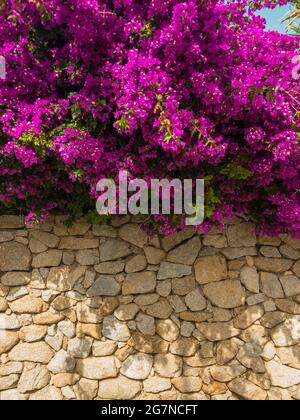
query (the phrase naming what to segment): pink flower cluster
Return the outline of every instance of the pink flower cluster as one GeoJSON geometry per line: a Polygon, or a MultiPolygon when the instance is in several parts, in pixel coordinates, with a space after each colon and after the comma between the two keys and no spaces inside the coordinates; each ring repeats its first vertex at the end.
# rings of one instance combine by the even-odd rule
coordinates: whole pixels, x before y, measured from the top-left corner
{"type": "MultiPolygon", "coordinates": [[[[296,37],[266,31],[264,20],[255,13],[258,6],[250,0],[64,0],[7,0],[0,3],[0,55],[6,59],[7,80],[0,80],[0,195],[1,211],[18,211],[36,217],[56,211],[83,212],[94,206],[97,182],[102,178],[115,178],[120,170],[126,170],[135,178],[206,178],[206,221],[204,227],[241,213],[251,216],[263,231],[270,234],[289,233],[300,236],[300,208],[299,83],[291,77],[299,44],[296,37]]],[[[157,217],[153,218],[164,233],[169,233],[182,225],[183,221],[157,217]]],[[[277,4],[287,4],[288,0],[270,1],[260,1],[260,7],[273,7],[277,4]]]]}

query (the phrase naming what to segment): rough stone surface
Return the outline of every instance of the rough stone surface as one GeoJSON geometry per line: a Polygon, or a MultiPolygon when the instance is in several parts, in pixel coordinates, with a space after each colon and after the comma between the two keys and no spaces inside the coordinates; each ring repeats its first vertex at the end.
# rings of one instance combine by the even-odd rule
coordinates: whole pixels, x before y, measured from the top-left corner
{"type": "Polygon", "coordinates": [[[0,243],[0,272],[21,271],[26,271],[30,269],[31,255],[29,249],[25,245],[15,242],[9,242],[5,243],[0,243]]]}
{"type": "Polygon", "coordinates": [[[207,237],[190,228],[166,238],[155,235],[149,238],[139,224],[143,221],[138,217],[113,218],[109,225],[94,227],[82,219],[68,228],[64,223],[66,217],[56,217],[41,226],[26,227],[22,218],[0,216],[0,400],[114,400],[118,399],[157,400],[300,400],[300,241],[283,236],[276,238],[256,237],[254,225],[237,218],[229,222],[223,232],[214,226],[207,237]]]}
{"type": "Polygon", "coordinates": [[[204,286],[204,294],[209,301],[214,305],[220,308],[227,309],[231,309],[243,306],[245,304],[246,296],[244,289],[239,281],[231,280],[227,280],[221,282],[208,284],[204,286]]]}
{"type": "Polygon", "coordinates": [[[150,293],[154,291],[156,287],[156,277],[155,273],[151,272],[144,272],[140,273],[135,273],[127,275],[123,285],[122,292],[124,295],[128,295],[143,294],[150,293]]]}
{"type": "Polygon", "coordinates": [[[217,256],[209,256],[207,257],[202,257],[196,262],[195,269],[196,279],[199,284],[206,284],[211,283],[218,282],[227,278],[227,267],[225,258],[217,256]]]}
{"type": "Polygon", "coordinates": [[[140,392],[142,388],[142,384],[139,382],[125,378],[121,376],[118,378],[101,381],[99,386],[98,395],[101,399],[108,400],[106,399],[115,400],[127,400],[132,399],[140,392]]]}
{"type": "Polygon", "coordinates": [[[85,378],[87,379],[98,380],[115,377],[117,376],[117,369],[114,358],[110,356],[110,357],[93,358],[93,357],[85,359],[78,360],[77,365],[77,372],[85,378]]]}

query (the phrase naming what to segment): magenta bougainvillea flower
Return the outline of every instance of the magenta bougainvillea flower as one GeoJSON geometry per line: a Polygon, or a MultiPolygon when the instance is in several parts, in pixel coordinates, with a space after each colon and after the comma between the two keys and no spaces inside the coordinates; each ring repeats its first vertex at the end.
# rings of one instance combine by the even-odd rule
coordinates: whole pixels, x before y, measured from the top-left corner
{"type": "MultiPolygon", "coordinates": [[[[206,178],[206,220],[204,228],[240,213],[251,216],[263,232],[274,234],[285,233],[300,235],[300,209],[299,80],[292,76],[299,45],[297,37],[266,31],[264,20],[256,14],[255,2],[244,0],[228,1],[222,0],[7,0],[0,3],[0,55],[6,59],[6,80],[0,80],[0,197],[2,212],[15,210],[36,218],[55,212],[81,213],[93,205],[96,198],[96,183],[102,178],[115,178],[120,170],[127,170],[133,178],[206,178]]],[[[153,217],[164,233],[170,233],[175,227],[173,218],[153,217]]],[[[261,1],[259,7],[274,7],[289,1],[261,1]]],[[[184,222],[176,218],[176,229],[184,222]]]]}

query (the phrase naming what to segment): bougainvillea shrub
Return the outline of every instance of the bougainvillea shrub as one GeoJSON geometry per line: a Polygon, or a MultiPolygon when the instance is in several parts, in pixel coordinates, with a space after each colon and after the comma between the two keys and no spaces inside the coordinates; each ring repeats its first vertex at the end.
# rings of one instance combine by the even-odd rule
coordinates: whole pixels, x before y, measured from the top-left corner
{"type": "MultiPolygon", "coordinates": [[[[259,6],[253,1],[189,0],[0,0],[0,55],[6,58],[7,80],[0,80],[0,193],[1,211],[18,211],[33,219],[47,216],[53,212],[82,213],[93,207],[97,196],[95,187],[100,178],[115,178],[120,170],[127,170],[134,178],[206,178],[206,229],[210,224],[241,213],[251,216],[262,230],[270,234],[287,233],[300,234],[300,176],[299,117],[299,81],[293,79],[292,72],[298,48],[298,38],[265,30],[265,22],[255,12],[258,7],[274,7],[276,3],[284,4],[288,1],[261,1],[259,6]]],[[[182,226],[183,220],[157,217],[153,218],[165,233],[182,226]]]]}

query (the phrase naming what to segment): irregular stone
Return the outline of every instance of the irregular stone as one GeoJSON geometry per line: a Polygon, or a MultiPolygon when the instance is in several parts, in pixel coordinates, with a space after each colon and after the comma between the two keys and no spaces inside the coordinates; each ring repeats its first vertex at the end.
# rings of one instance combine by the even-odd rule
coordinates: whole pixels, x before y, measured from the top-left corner
{"type": "Polygon", "coordinates": [[[163,339],[169,342],[173,342],[177,340],[179,336],[180,331],[178,327],[173,321],[169,319],[164,319],[166,320],[158,320],[156,323],[156,331],[159,336],[163,339]]]}
{"type": "Polygon", "coordinates": [[[14,313],[21,314],[25,313],[32,314],[37,314],[44,311],[48,309],[48,305],[44,303],[42,299],[32,296],[26,296],[13,302],[9,304],[10,308],[14,313]]]}
{"type": "Polygon", "coordinates": [[[262,272],[261,275],[261,291],[267,296],[274,299],[279,299],[284,298],[284,294],[280,283],[277,276],[273,274],[269,273],[266,273],[262,272]]]}
{"type": "Polygon", "coordinates": [[[18,385],[18,392],[24,394],[30,392],[36,391],[41,389],[48,385],[50,381],[50,374],[46,367],[39,365],[33,365],[35,366],[25,367],[25,368],[20,378],[18,385]]]}
{"type": "Polygon", "coordinates": [[[54,310],[59,311],[63,311],[69,309],[73,306],[75,305],[76,301],[64,296],[58,296],[52,303],[51,305],[54,310]]]}
{"type": "Polygon", "coordinates": [[[147,263],[146,259],[144,255],[138,255],[134,257],[126,264],[125,272],[126,270],[126,273],[135,273],[140,272],[146,269],[147,267],[147,263]]]}
{"type": "Polygon", "coordinates": [[[217,283],[212,283],[204,285],[204,295],[210,300],[212,304],[220,308],[227,309],[231,309],[243,306],[245,304],[246,296],[245,289],[241,285],[240,281],[228,280],[217,283]]]}
{"type": "Polygon", "coordinates": [[[96,398],[98,390],[98,382],[94,380],[84,379],[86,378],[81,378],[79,382],[74,386],[74,390],[76,395],[77,400],[90,401],[96,398]]]}
{"type": "Polygon", "coordinates": [[[264,246],[260,248],[260,252],[264,257],[271,258],[281,258],[281,255],[277,248],[268,246],[264,246]]]}
{"type": "Polygon", "coordinates": [[[163,354],[167,352],[169,347],[169,343],[159,337],[155,336],[145,336],[142,334],[138,333],[134,333],[128,343],[128,345],[132,347],[136,350],[143,353],[150,354],[163,354]]]}
{"type": "Polygon", "coordinates": [[[191,276],[185,277],[178,279],[179,278],[172,279],[172,290],[174,294],[175,295],[184,296],[195,290],[196,286],[196,284],[194,276],[193,275],[191,276]]]}
{"type": "Polygon", "coordinates": [[[169,318],[173,311],[171,306],[170,305],[167,300],[164,299],[160,299],[160,300],[152,305],[147,306],[145,312],[146,310],[146,314],[155,318],[161,319],[165,319],[169,318]]]}
{"type": "Polygon", "coordinates": [[[129,246],[127,243],[118,239],[111,239],[107,241],[100,245],[100,258],[102,262],[113,261],[123,258],[128,257],[131,253],[129,246]]]}
{"type": "Polygon", "coordinates": [[[95,266],[95,269],[98,273],[103,274],[118,274],[122,272],[124,270],[125,264],[123,261],[108,261],[110,262],[105,262],[95,266]]]}
{"type": "Polygon", "coordinates": [[[99,245],[99,240],[97,239],[92,239],[73,237],[65,237],[61,239],[59,247],[60,250],[79,250],[94,249],[98,247],[99,245]]]}
{"type": "Polygon", "coordinates": [[[199,351],[192,357],[184,358],[184,361],[187,366],[194,368],[201,368],[208,367],[212,366],[216,364],[216,360],[214,357],[210,358],[204,358],[202,355],[201,351],[199,351]]]}
{"type": "Polygon", "coordinates": [[[249,369],[250,369],[255,373],[265,373],[266,371],[265,365],[262,358],[260,357],[263,351],[263,347],[258,344],[259,343],[251,342],[253,343],[249,343],[245,344],[245,346],[241,348],[237,356],[237,360],[244,366],[249,369]]]}
{"type": "Polygon", "coordinates": [[[35,343],[24,343],[18,344],[10,351],[9,356],[10,360],[20,362],[26,362],[24,361],[30,362],[46,364],[50,361],[53,356],[53,352],[47,344],[43,342],[39,342],[35,343]]]}
{"type": "Polygon", "coordinates": [[[162,250],[154,247],[147,246],[143,248],[145,249],[144,250],[148,264],[155,265],[159,265],[164,259],[166,255],[165,251],[162,250]]]}
{"type": "Polygon", "coordinates": [[[205,236],[203,240],[203,245],[209,247],[217,248],[218,249],[222,249],[228,247],[228,243],[226,237],[223,235],[207,235],[209,236],[205,236]]]}
{"type": "Polygon", "coordinates": [[[172,263],[189,265],[193,265],[196,259],[197,258],[201,248],[201,242],[200,238],[197,236],[180,246],[169,252],[168,256],[167,257],[167,261],[172,263]]]}
{"type": "Polygon", "coordinates": [[[102,380],[108,378],[112,378],[116,377],[118,373],[114,357],[103,357],[99,358],[91,357],[86,359],[81,359],[77,361],[77,372],[82,376],[87,379],[98,380],[102,380]]]}
{"type": "MultiPolygon", "coordinates": [[[[103,336],[111,340],[115,341],[126,342],[129,340],[130,336],[131,335],[127,325],[125,323],[121,322],[116,318],[114,316],[110,316],[103,319],[103,328],[102,332],[103,336]]],[[[92,379],[94,378],[89,378],[92,379]]]]}
{"type": "Polygon", "coordinates": [[[179,357],[171,354],[159,354],[155,356],[154,361],[154,369],[156,373],[160,376],[164,378],[176,378],[181,376],[182,370],[183,365],[182,358],[179,357]]]}
{"type": "Polygon", "coordinates": [[[176,233],[168,237],[163,238],[162,241],[162,245],[164,250],[168,252],[185,241],[189,239],[195,235],[195,229],[194,227],[190,227],[186,229],[176,233]]]}
{"type": "Polygon", "coordinates": [[[139,311],[139,307],[134,303],[131,304],[118,306],[120,307],[113,313],[118,320],[123,321],[128,321],[133,320],[139,311]]]}
{"type": "Polygon", "coordinates": [[[162,262],[158,273],[158,280],[162,280],[175,278],[179,278],[191,275],[192,274],[192,270],[190,266],[165,262],[162,262]]]}
{"type": "Polygon", "coordinates": [[[47,232],[39,231],[41,230],[31,231],[31,236],[36,240],[37,240],[46,246],[50,248],[55,248],[57,247],[59,243],[59,239],[57,236],[47,232]]]}
{"type": "Polygon", "coordinates": [[[18,333],[11,331],[6,331],[4,332],[0,330],[0,355],[8,352],[19,342],[19,338],[18,333]]]}
{"type": "Polygon", "coordinates": [[[202,380],[198,377],[181,377],[177,378],[173,378],[171,382],[179,392],[185,393],[189,393],[200,392],[202,388],[202,380]]]}
{"type": "Polygon", "coordinates": [[[265,361],[269,361],[273,360],[276,354],[276,350],[274,345],[271,341],[267,343],[264,348],[261,356],[265,361]]]}
{"type": "Polygon", "coordinates": [[[248,297],[246,301],[248,306],[253,306],[261,304],[266,302],[267,298],[265,295],[266,294],[260,293],[262,294],[253,295],[249,297],[248,297]]]}
{"type": "Polygon", "coordinates": [[[286,277],[281,277],[280,280],[281,283],[286,297],[292,297],[296,296],[300,294],[300,281],[297,277],[293,276],[284,276],[286,277]]]}
{"type": "Polygon", "coordinates": [[[157,377],[153,377],[148,379],[143,382],[145,392],[149,393],[158,394],[164,391],[170,390],[172,386],[170,379],[157,377]]]}
{"type": "Polygon", "coordinates": [[[230,323],[205,323],[197,325],[198,330],[204,335],[206,339],[213,342],[223,341],[237,336],[240,334],[240,330],[235,329],[230,323]]]}
{"type": "Polygon", "coordinates": [[[187,306],[191,311],[196,312],[201,311],[206,309],[207,305],[207,303],[205,299],[202,294],[201,294],[199,289],[195,289],[195,290],[189,293],[185,298],[185,302],[187,306]]]}
{"type": "Polygon", "coordinates": [[[28,295],[29,293],[27,288],[25,287],[14,287],[16,288],[11,288],[9,293],[6,298],[6,301],[9,302],[13,302],[16,300],[28,295]]]}
{"type": "Polygon", "coordinates": [[[271,382],[268,375],[266,374],[256,374],[252,372],[251,371],[248,375],[248,377],[249,381],[266,391],[269,391],[271,387],[271,382]]]}
{"type": "Polygon", "coordinates": [[[8,390],[0,392],[0,401],[17,401],[26,400],[29,398],[26,395],[18,393],[19,392],[15,389],[10,389],[12,390],[8,390]]]}
{"type": "Polygon", "coordinates": [[[221,250],[221,253],[229,260],[235,260],[239,259],[243,257],[252,257],[257,256],[257,251],[255,247],[246,247],[241,248],[226,248],[221,250]]]}
{"type": "Polygon", "coordinates": [[[212,383],[207,385],[204,385],[203,388],[203,392],[207,395],[212,396],[210,397],[218,396],[220,397],[228,392],[228,389],[226,385],[221,383],[215,382],[212,383]]]}
{"type": "Polygon", "coordinates": [[[259,275],[256,268],[254,267],[253,267],[246,266],[241,269],[241,282],[246,288],[249,291],[256,294],[259,294],[260,290],[259,283],[259,275]]]}
{"type": "Polygon", "coordinates": [[[287,365],[290,367],[300,370],[300,346],[296,346],[292,347],[280,348],[276,350],[278,356],[282,363],[282,364],[287,365]]]}
{"type": "Polygon", "coordinates": [[[62,334],[70,339],[74,337],[75,335],[76,330],[75,329],[75,325],[69,320],[63,320],[65,321],[60,321],[58,324],[58,329],[62,334]]]}
{"type": "Polygon", "coordinates": [[[226,261],[225,258],[218,256],[208,256],[199,258],[195,265],[195,273],[197,282],[202,285],[221,281],[226,279],[228,274],[226,261]]]}
{"type": "Polygon", "coordinates": [[[299,279],[300,275],[300,261],[298,261],[293,267],[293,271],[299,279]]]}
{"type": "Polygon", "coordinates": [[[0,378],[0,391],[8,390],[9,389],[15,388],[18,382],[19,378],[19,376],[14,374],[0,378]]]}
{"type": "Polygon", "coordinates": [[[266,364],[266,368],[271,380],[272,386],[281,388],[286,389],[300,384],[300,371],[297,369],[291,368],[280,364],[275,361],[271,361],[266,364]]]}
{"type": "Polygon", "coordinates": [[[10,232],[2,232],[4,231],[0,232],[0,243],[8,242],[13,240],[14,238],[14,234],[10,232]]]}
{"type": "Polygon", "coordinates": [[[292,248],[296,250],[300,250],[300,240],[295,238],[289,237],[287,237],[283,239],[286,244],[292,248]]]}
{"type": "Polygon", "coordinates": [[[276,306],[280,311],[285,312],[289,314],[296,315],[300,315],[300,305],[293,301],[289,299],[276,299],[275,302],[276,306]]]}
{"type": "Polygon", "coordinates": [[[73,357],[63,350],[58,351],[48,365],[48,369],[51,373],[55,374],[67,372],[71,372],[74,370],[76,362],[73,357]]]}
{"type": "Polygon", "coordinates": [[[3,330],[15,330],[19,329],[21,325],[20,324],[15,314],[9,315],[4,314],[0,314],[0,331],[3,330]]]}
{"type": "Polygon", "coordinates": [[[236,356],[239,351],[239,346],[235,340],[234,339],[232,340],[224,341],[218,344],[217,351],[217,361],[218,365],[223,366],[232,361],[236,356]]]}
{"type": "Polygon", "coordinates": [[[55,267],[59,266],[62,260],[62,252],[58,250],[50,250],[34,256],[32,263],[32,267],[34,268],[51,267],[55,267]]]}
{"type": "Polygon", "coordinates": [[[263,390],[249,381],[244,379],[235,379],[235,380],[231,382],[228,386],[231,391],[232,392],[240,397],[241,397],[246,400],[253,401],[265,401],[267,398],[267,392],[263,390]]]}
{"type": "Polygon", "coordinates": [[[90,266],[94,265],[99,264],[100,259],[99,258],[99,251],[96,249],[93,249],[89,250],[81,250],[76,253],[76,260],[78,263],[79,264],[85,266],[90,266]]]}
{"type": "Polygon", "coordinates": [[[67,266],[52,268],[48,276],[47,281],[47,288],[53,290],[64,292],[71,291],[74,287],[76,282],[85,275],[86,267],[82,267],[80,266],[75,268],[67,266]]]}
{"type": "Polygon", "coordinates": [[[258,270],[266,272],[277,273],[282,273],[287,271],[291,269],[293,262],[289,260],[281,258],[281,259],[266,258],[262,257],[258,257],[256,258],[255,259],[255,265],[258,270]]]}
{"type": "Polygon", "coordinates": [[[87,297],[104,296],[116,296],[120,293],[121,287],[114,277],[109,275],[101,275],[87,292],[87,297]]]}
{"type": "Polygon", "coordinates": [[[285,257],[289,259],[295,260],[299,260],[300,258],[300,252],[287,245],[284,245],[280,247],[280,251],[283,257],[285,257]]]}
{"type": "Polygon", "coordinates": [[[37,392],[35,393],[30,395],[29,400],[36,401],[57,401],[63,400],[63,397],[60,390],[52,386],[48,386],[37,392]]]}
{"type": "Polygon", "coordinates": [[[247,329],[257,321],[262,318],[264,314],[264,309],[260,306],[254,306],[249,308],[244,312],[236,318],[235,317],[234,324],[235,328],[240,329],[247,329]]]}
{"type": "Polygon", "coordinates": [[[35,315],[33,319],[34,324],[41,325],[49,325],[56,324],[64,319],[66,317],[61,313],[55,312],[51,310],[48,311],[41,314],[35,315]]]}
{"type": "Polygon", "coordinates": [[[2,298],[1,296],[0,298],[0,312],[4,312],[8,309],[8,305],[6,299],[2,298]]]}
{"type": "Polygon", "coordinates": [[[96,324],[82,323],[78,322],[76,326],[76,334],[78,337],[82,337],[86,335],[93,338],[99,341],[102,337],[102,325],[100,324],[96,324]]]}
{"type": "Polygon", "coordinates": [[[45,342],[52,348],[57,352],[62,349],[64,339],[64,335],[59,331],[53,336],[47,335],[45,338],[45,342]]]}
{"type": "MultiPolygon", "coordinates": [[[[31,258],[31,254],[27,246],[25,246],[22,244],[12,241],[13,242],[0,243],[0,272],[23,271],[28,271],[30,268],[31,258]]],[[[3,278],[1,281],[3,282],[3,278]]]]}
{"type": "Polygon", "coordinates": [[[148,354],[138,353],[128,357],[123,364],[120,371],[122,375],[130,379],[141,380],[147,379],[152,369],[153,363],[153,357],[148,354]]]}
{"type": "Polygon", "coordinates": [[[190,338],[195,329],[195,327],[194,323],[190,322],[188,322],[184,321],[181,325],[180,333],[182,337],[190,338]]]}
{"type": "Polygon", "coordinates": [[[256,245],[256,238],[255,225],[251,223],[242,223],[230,226],[229,226],[227,230],[227,236],[230,247],[251,247],[256,245]]]}
{"type": "Polygon", "coordinates": [[[78,374],[72,373],[59,373],[53,377],[53,385],[57,388],[63,388],[68,386],[72,386],[76,384],[79,381],[80,377],[78,374]]]}
{"type": "Polygon", "coordinates": [[[284,323],[279,325],[271,332],[271,336],[274,343],[276,347],[288,347],[300,344],[300,321],[297,316],[296,318],[287,319],[284,323]]]}
{"type": "Polygon", "coordinates": [[[47,326],[31,325],[30,325],[23,327],[20,331],[19,336],[22,341],[30,343],[40,341],[46,336],[47,332],[47,326]]]}
{"type": "Polygon", "coordinates": [[[102,323],[103,319],[103,314],[97,309],[91,308],[83,303],[78,303],[77,306],[76,310],[77,318],[80,323],[89,324],[97,324],[102,323]]]}
{"type": "Polygon", "coordinates": [[[29,247],[31,252],[34,253],[39,254],[37,253],[42,253],[48,250],[48,247],[43,244],[39,241],[33,238],[34,239],[31,239],[29,243],[29,247]]]}
{"type": "Polygon", "coordinates": [[[230,382],[239,377],[243,375],[247,370],[245,367],[238,364],[230,366],[213,366],[210,371],[211,375],[213,378],[215,380],[222,383],[226,383],[230,382]]]}
{"type": "Polygon", "coordinates": [[[160,281],[157,286],[156,290],[157,294],[158,294],[163,297],[167,297],[170,295],[172,288],[171,282],[170,280],[166,280],[164,281],[160,281]]]}
{"type": "Polygon", "coordinates": [[[142,248],[146,245],[148,241],[148,237],[145,231],[144,232],[141,226],[142,225],[134,224],[126,224],[119,229],[119,234],[120,238],[127,242],[140,248],[142,248]]]}
{"type": "Polygon", "coordinates": [[[155,273],[146,271],[147,272],[128,274],[123,284],[122,293],[124,295],[130,295],[150,293],[156,290],[156,277],[155,273]]]}
{"type": "Polygon", "coordinates": [[[142,385],[140,382],[128,379],[121,376],[115,379],[108,379],[100,382],[99,386],[98,395],[101,399],[108,400],[108,399],[113,400],[128,400],[132,399],[138,395],[142,389],[142,385]]]}
{"type": "Polygon", "coordinates": [[[168,297],[168,300],[173,309],[174,309],[175,313],[182,313],[188,310],[187,309],[187,308],[183,301],[179,296],[175,295],[172,295],[168,297]]]}
{"type": "Polygon", "coordinates": [[[114,353],[118,347],[117,343],[112,341],[103,341],[105,342],[100,341],[96,341],[93,343],[92,352],[94,357],[98,357],[109,356],[113,354],[115,354],[114,353]]]}
{"type": "Polygon", "coordinates": [[[184,321],[191,322],[201,323],[209,320],[213,317],[212,316],[210,313],[202,312],[181,312],[179,315],[180,319],[184,321]]]}
{"type": "Polygon", "coordinates": [[[155,325],[155,321],[153,317],[146,315],[142,313],[139,313],[136,319],[137,324],[137,328],[142,334],[152,336],[150,335],[155,335],[155,330],[156,332],[155,325]]]}
{"type": "Polygon", "coordinates": [[[21,374],[23,370],[23,363],[19,362],[10,362],[6,364],[1,364],[0,369],[0,377],[12,375],[10,374],[21,374]]]}
{"type": "Polygon", "coordinates": [[[77,337],[72,339],[71,339],[68,344],[68,352],[72,357],[77,358],[86,358],[90,355],[92,347],[92,339],[88,337],[83,338],[79,338],[77,337]]]}
{"type": "Polygon", "coordinates": [[[184,357],[189,357],[194,356],[199,347],[199,345],[197,341],[191,338],[185,338],[181,337],[172,343],[170,347],[170,352],[173,354],[184,357]]]}
{"type": "Polygon", "coordinates": [[[261,325],[266,328],[272,329],[278,325],[282,323],[286,320],[286,317],[284,313],[278,312],[273,312],[265,315],[261,320],[261,325]]]}

